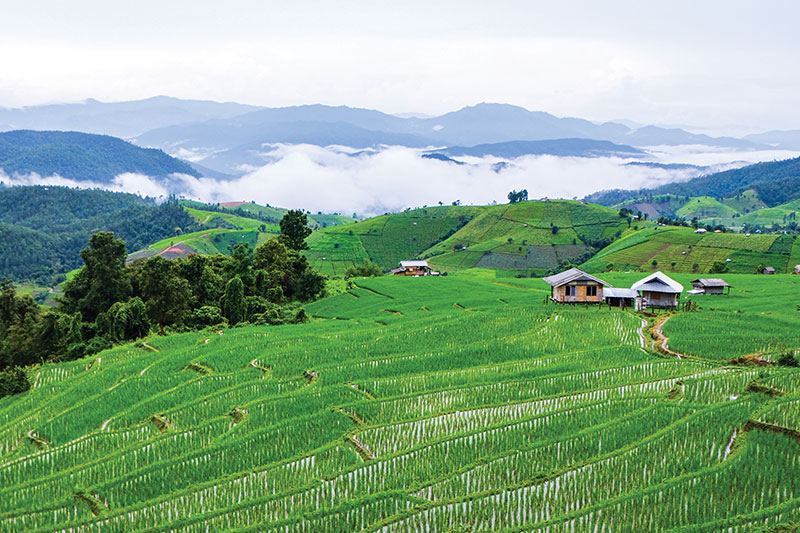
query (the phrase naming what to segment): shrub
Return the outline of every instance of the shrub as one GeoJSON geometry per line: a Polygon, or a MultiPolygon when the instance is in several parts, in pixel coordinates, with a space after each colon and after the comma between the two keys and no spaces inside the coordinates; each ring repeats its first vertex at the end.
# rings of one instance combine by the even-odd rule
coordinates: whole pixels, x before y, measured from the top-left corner
{"type": "Polygon", "coordinates": [[[26,373],[24,369],[20,367],[13,367],[0,372],[0,398],[9,395],[17,394],[29,390],[31,386],[26,373]]]}
{"type": "Polygon", "coordinates": [[[782,366],[791,367],[800,367],[800,363],[797,359],[792,352],[785,352],[780,355],[778,361],[778,365],[782,366]]]}
{"type": "Polygon", "coordinates": [[[383,274],[382,270],[375,264],[368,260],[359,265],[352,267],[346,270],[345,274],[345,278],[358,277],[377,277],[383,274]]]}
{"type": "Polygon", "coordinates": [[[226,325],[227,321],[223,316],[220,308],[215,306],[202,306],[189,314],[185,320],[185,324],[192,329],[200,329],[211,326],[222,325],[226,325]]]}

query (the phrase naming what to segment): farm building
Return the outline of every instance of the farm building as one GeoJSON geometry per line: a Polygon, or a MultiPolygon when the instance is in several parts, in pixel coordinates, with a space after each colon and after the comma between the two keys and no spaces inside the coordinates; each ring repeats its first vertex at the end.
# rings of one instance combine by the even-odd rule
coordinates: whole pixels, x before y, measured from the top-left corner
{"type": "Polygon", "coordinates": [[[633,307],[638,310],[640,307],[641,300],[637,291],[626,288],[613,288],[609,287],[603,289],[603,296],[606,303],[611,307],[620,307],[622,308],[633,307]]]}
{"type": "Polygon", "coordinates": [[[677,307],[679,295],[683,290],[683,286],[678,283],[659,271],[652,274],[637,282],[632,285],[632,289],[638,292],[642,300],[642,308],[653,307],[677,307]]]}
{"type": "Polygon", "coordinates": [[[432,271],[427,262],[423,260],[419,260],[415,261],[401,261],[399,268],[391,270],[391,273],[395,275],[416,276],[438,275],[438,272],[432,271]]]}
{"type": "Polygon", "coordinates": [[[703,228],[699,228],[695,230],[696,235],[697,234],[704,234],[708,231],[707,230],[703,228]]]}
{"type": "Polygon", "coordinates": [[[770,266],[768,266],[763,269],[761,273],[767,275],[775,274],[776,272],[775,268],[770,266]]]}
{"type": "Polygon", "coordinates": [[[543,278],[545,282],[551,285],[551,300],[560,303],[599,303],[603,301],[603,293],[604,287],[610,287],[609,284],[576,268],[573,268],[555,275],[543,278]]]}
{"type": "Polygon", "coordinates": [[[694,288],[693,290],[689,291],[689,294],[724,294],[727,288],[727,293],[729,294],[731,286],[723,280],[719,278],[715,278],[711,279],[697,279],[690,282],[694,288]]]}
{"type": "Polygon", "coordinates": [[[800,263],[799,265],[795,265],[794,270],[794,274],[800,274],[800,263]]]}

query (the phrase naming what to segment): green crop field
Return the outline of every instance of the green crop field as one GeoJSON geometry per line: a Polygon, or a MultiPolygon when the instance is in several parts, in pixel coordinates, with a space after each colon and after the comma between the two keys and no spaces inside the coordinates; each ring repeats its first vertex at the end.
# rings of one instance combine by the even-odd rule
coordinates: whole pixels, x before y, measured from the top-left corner
{"type": "Polygon", "coordinates": [[[612,240],[628,228],[627,222],[618,216],[618,211],[600,206],[571,201],[532,201],[494,206],[454,206],[430,207],[377,217],[353,224],[328,228],[314,233],[309,239],[308,259],[319,270],[330,275],[339,275],[351,266],[368,259],[386,270],[396,267],[399,261],[420,257],[428,260],[433,267],[443,271],[454,271],[476,267],[523,270],[527,272],[543,273],[563,262],[575,259],[599,241],[612,240]]]}
{"type": "Polygon", "coordinates": [[[666,226],[642,229],[636,232],[630,232],[599,252],[584,264],[584,268],[590,271],[601,271],[606,269],[675,272],[704,273],[709,271],[715,262],[723,262],[732,273],[753,273],[759,265],[772,266],[779,272],[792,272],[794,264],[790,260],[798,250],[796,235],[724,233],[696,234],[692,228],[666,226]]]}
{"type": "MultiPolygon", "coordinates": [[[[655,353],[640,315],[615,309],[546,304],[549,288],[541,280],[498,278],[492,270],[473,270],[446,277],[408,278],[386,277],[355,281],[345,293],[307,305],[312,321],[301,325],[250,327],[149,338],[83,359],[31,368],[32,390],[0,399],[0,531],[335,531],[761,531],[780,526],[790,531],[800,523],[800,370],[790,368],[728,365],[727,358],[751,350],[770,356],[777,350],[800,350],[796,329],[797,276],[731,275],[732,295],[695,297],[699,310],[677,312],[664,326],[671,348],[684,352],[683,359],[655,353]],[[754,341],[735,349],[745,331],[754,341]]],[[[602,274],[616,286],[627,286],[641,275],[602,274]]],[[[692,276],[677,275],[684,285],[692,276]]]]}

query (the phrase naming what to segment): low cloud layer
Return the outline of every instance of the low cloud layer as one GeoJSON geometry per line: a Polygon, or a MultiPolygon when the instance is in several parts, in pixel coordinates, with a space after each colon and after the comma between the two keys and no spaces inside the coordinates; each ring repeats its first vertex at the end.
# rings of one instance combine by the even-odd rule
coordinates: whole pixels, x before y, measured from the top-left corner
{"type": "MultiPolygon", "coordinates": [[[[339,147],[324,148],[307,145],[280,145],[271,147],[270,163],[230,181],[175,174],[166,180],[130,173],[121,174],[108,184],[65,179],[59,176],[0,176],[0,180],[9,185],[58,185],[129,192],[152,197],[165,197],[172,193],[207,202],[249,201],[283,207],[366,216],[427,205],[449,204],[457,199],[463,204],[503,203],[509,190],[528,189],[530,198],[564,198],[581,197],[602,189],[651,187],[670,182],[687,180],[699,174],[695,169],[670,169],[625,165],[632,160],[611,157],[597,158],[542,156],[526,156],[511,160],[497,172],[498,158],[460,158],[467,164],[461,165],[421,157],[417,150],[401,147],[389,147],[383,150],[354,156],[339,147]]],[[[794,157],[798,154],[783,151],[761,152],[728,152],[683,147],[653,150],[653,160],[662,163],[689,163],[699,165],[718,165],[719,170],[745,163],[794,157]]]]}

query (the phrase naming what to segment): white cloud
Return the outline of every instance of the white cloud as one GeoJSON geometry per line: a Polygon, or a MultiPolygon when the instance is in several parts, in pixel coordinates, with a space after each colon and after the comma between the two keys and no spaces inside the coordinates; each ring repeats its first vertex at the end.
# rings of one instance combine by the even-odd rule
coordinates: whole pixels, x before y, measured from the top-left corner
{"type": "MultiPolygon", "coordinates": [[[[602,189],[651,187],[696,176],[698,171],[687,169],[664,169],[641,166],[624,165],[628,160],[617,158],[592,158],[541,156],[526,156],[511,160],[501,172],[495,172],[493,165],[501,160],[493,157],[477,158],[457,158],[470,164],[460,165],[420,157],[418,150],[402,147],[387,147],[383,150],[352,156],[346,147],[325,148],[309,145],[271,145],[271,162],[237,179],[220,180],[176,174],[165,180],[129,173],[119,175],[109,184],[70,180],[57,176],[0,176],[6,184],[19,185],[41,184],[88,188],[102,188],[156,197],[176,193],[207,202],[240,200],[285,207],[348,214],[354,212],[368,216],[441,202],[448,204],[458,199],[464,204],[486,204],[494,201],[505,202],[509,190],[527,188],[530,197],[570,198],[583,196],[602,189]]],[[[659,162],[679,162],[728,167],[730,162],[745,159],[751,162],[794,157],[796,153],[775,151],[755,152],[732,152],[701,150],[689,147],[665,148],[656,154],[659,162]]]]}

